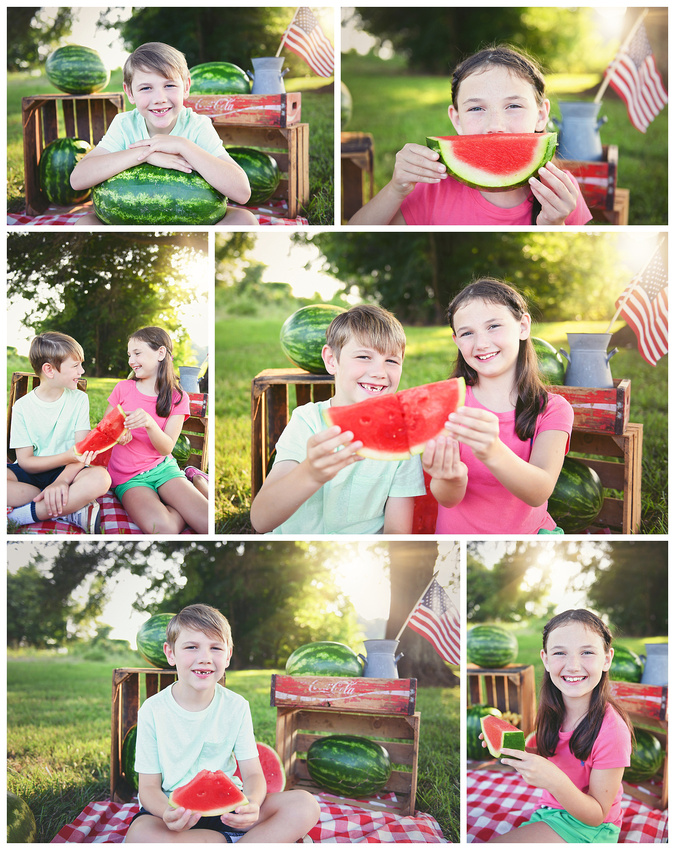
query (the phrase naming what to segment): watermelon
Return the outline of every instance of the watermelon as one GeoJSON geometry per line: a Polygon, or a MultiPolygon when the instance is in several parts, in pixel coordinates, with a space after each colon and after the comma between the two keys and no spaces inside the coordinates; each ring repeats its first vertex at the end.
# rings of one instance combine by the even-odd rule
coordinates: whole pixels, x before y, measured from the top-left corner
{"type": "Polygon", "coordinates": [[[43,150],[39,163],[39,175],[40,187],[50,202],[55,204],[64,206],[81,203],[89,197],[91,190],[77,191],[70,186],[70,176],[75,166],[92,148],[88,142],[75,138],[67,137],[54,140],[43,150]]]}
{"type": "MultiPolygon", "coordinates": [[[[266,790],[268,794],[280,792],[285,789],[286,781],[286,776],[282,761],[275,749],[268,745],[261,742],[256,742],[260,763],[266,782],[266,790]]],[[[241,779],[241,775],[238,764],[234,775],[241,779]]]]}
{"type": "Polygon", "coordinates": [[[125,429],[124,423],[126,415],[120,404],[108,412],[90,433],[82,440],[75,444],[75,454],[79,457],[90,451],[98,451],[103,452],[113,447],[121,437],[125,429]]]}
{"type": "Polygon", "coordinates": [[[332,676],[359,677],[363,675],[363,665],[357,654],[348,646],[339,642],[327,641],[320,641],[303,645],[294,650],[287,660],[285,670],[288,675],[295,676],[332,676]]]}
{"type": "Polygon", "coordinates": [[[350,90],[348,88],[344,82],[341,82],[341,130],[344,131],[350,122],[352,117],[353,107],[353,102],[350,90]]]}
{"type": "Polygon", "coordinates": [[[481,717],[489,715],[497,717],[501,717],[501,711],[491,706],[478,704],[470,706],[467,710],[466,723],[467,747],[467,758],[474,760],[483,760],[488,758],[488,752],[486,748],[482,746],[479,736],[482,730],[480,720],[481,717]]]}
{"type": "Polygon", "coordinates": [[[121,761],[120,769],[122,774],[133,788],[138,791],[138,774],[135,768],[136,740],[137,738],[137,726],[133,725],[127,732],[124,738],[122,746],[121,761]]]}
{"type": "Polygon", "coordinates": [[[61,90],[69,94],[79,95],[96,93],[105,88],[110,80],[110,72],[105,66],[97,51],[89,47],[78,45],[65,45],[52,52],[47,59],[45,69],[47,77],[52,84],[61,90]]]}
{"type": "Polygon", "coordinates": [[[603,506],[604,496],[603,486],[596,471],[580,461],[568,456],[564,461],[557,483],[548,501],[548,513],[566,533],[575,533],[584,531],[593,523],[603,506]]]}
{"type": "Polygon", "coordinates": [[[7,844],[20,843],[33,843],[36,841],[37,833],[36,821],[32,811],[26,802],[20,797],[8,791],[7,794],[7,844]]]}
{"type": "Polygon", "coordinates": [[[556,349],[548,342],[540,338],[532,337],[531,340],[537,355],[539,367],[540,375],[544,383],[548,385],[564,385],[565,365],[562,358],[556,349]]]}
{"type": "Polygon", "coordinates": [[[467,658],[469,662],[477,665],[482,668],[502,668],[516,660],[518,652],[518,643],[514,634],[499,626],[495,625],[481,624],[470,629],[467,634],[467,658]]]}
{"type": "Polygon", "coordinates": [[[307,751],[306,764],[310,776],[317,785],[339,795],[361,798],[370,797],[385,786],[391,774],[391,762],[387,750],[380,744],[367,738],[352,735],[340,734],[319,738],[312,743],[307,751]]]}
{"type": "Polygon", "coordinates": [[[610,678],[615,681],[621,681],[635,683],[640,683],[644,666],[642,661],[637,654],[627,647],[620,645],[614,645],[614,653],[609,673],[610,678]]]}
{"type": "Polygon", "coordinates": [[[665,752],[658,738],[649,731],[637,727],[634,729],[635,739],[631,756],[630,767],[626,768],[623,778],[630,783],[640,783],[651,779],[660,769],[664,762],[665,752]]]}
{"type": "Polygon", "coordinates": [[[507,748],[525,751],[525,734],[503,718],[487,715],[480,718],[483,738],[491,755],[495,758],[500,758],[502,749],[507,748]]]}
{"type": "Polygon", "coordinates": [[[438,152],[449,173],[465,184],[480,189],[509,189],[522,185],[554,156],[557,143],[557,133],[524,133],[520,134],[490,133],[489,134],[463,135],[444,137],[426,137],[427,146],[438,152]]]}
{"type": "Polygon", "coordinates": [[[271,156],[263,151],[246,147],[228,147],[226,151],[245,172],[248,178],[251,191],[251,195],[247,203],[253,205],[262,204],[274,195],[281,178],[280,170],[276,160],[271,156]]]}
{"type": "Polygon", "coordinates": [[[184,434],[180,434],[172,450],[172,454],[173,456],[181,467],[186,464],[192,452],[192,447],[189,438],[184,434]]]}
{"type": "Polygon", "coordinates": [[[415,387],[393,394],[382,395],[351,405],[329,407],[322,411],[323,418],[329,426],[337,425],[344,431],[352,431],[355,440],[363,442],[363,447],[356,452],[362,456],[378,460],[398,460],[422,453],[427,442],[442,433],[449,414],[465,404],[465,382],[461,377],[415,387]]]}
{"type": "Polygon", "coordinates": [[[285,320],[280,333],[280,344],[285,355],[298,367],[314,374],[327,374],[321,354],[323,347],[326,343],[326,332],[333,319],[341,313],[345,312],[344,308],[329,304],[316,304],[304,307],[295,312],[285,320]]]}
{"type": "Polygon", "coordinates": [[[239,94],[251,94],[251,82],[243,69],[233,63],[225,62],[209,62],[195,66],[189,70],[190,78],[190,95],[216,95],[239,94]]]}
{"type": "Polygon", "coordinates": [[[169,797],[168,804],[175,808],[181,807],[194,812],[198,812],[204,817],[221,815],[232,811],[239,806],[248,804],[248,800],[240,789],[227,774],[220,770],[216,771],[202,770],[193,777],[188,783],[173,790],[169,797]]]}
{"type": "Polygon", "coordinates": [[[140,225],[204,225],[218,223],[227,213],[227,199],[196,172],[188,173],[143,163],[121,172],[93,187],[92,198],[96,214],[105,224],[140,225]]]}
{"type": "Polygon", "coordinates": [[[137,647],[142,656],[153,666],[164,669],[171,668],[169,664],[163,649],[166,638],[166,627],[175,614],[160,613],[154,615],[144,622],[138,632],[136,638],[137,647]]]}
{"type": "Polygon", "coordinates": [[[525,745],[526,749],[530,749],[535,750],[537,749],[536,734],[536,729],[527,735],[525,739],[525,745]]]}

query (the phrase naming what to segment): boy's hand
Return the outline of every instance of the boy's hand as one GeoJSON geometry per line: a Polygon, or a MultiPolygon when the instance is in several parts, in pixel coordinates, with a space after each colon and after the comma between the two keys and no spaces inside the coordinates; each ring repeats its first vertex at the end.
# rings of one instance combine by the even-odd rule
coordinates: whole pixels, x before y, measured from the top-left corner
{"type": "Polygon", "coordinates": [[[249,801],[246,805],[239,806],[234,811],[221,816],[221,821],[225,824],[235,829],[246,830],[250,829],[256,824],[259,818],[260,808],[258,804],[249,801]]]}
{"type": "Polygon", "coordinates": [[[335,477],[340,470],[353,463],[363,459],[355,453],[364,445],[359,441],[352,442],[353,433],[348,431],[342,432],[338,426],[332,426],[308,438],[306,461],[309,467],[310,475],[322,485],[335,477]]]}
{"type": "Polygon", "coordinates": [[[541,204],[542,208],[537,218],[537,225],[563,225],[566,219],[576,208],[579,192],[571,177],[549,161],[545,166],[539,169],[538,174],[539,179],[532,177],[529,181],[529,185],[533,194],[541,204]]]}
{"type": "Polygon", "coordinates": [[[441,435],[435,439],[428,441],[422,455],[422,467],[432,478],[446,480],[454,483],[466,480],[467,476],[467,467],[460,459],[459,443],[450,437],[445,437],[441,435]]]}
{"type": "Polygon", "coordinates": [[[417,144],[411,143],[406,145],[396,154],[396,162],[391,182],[392,187],[403,196],[412,192],[418,182],[430,183],[437,183],[448,177],[447,169],[443,163],[439,161],[439,154],[428,147],[417,144]]]}
{"type": "Polygon", "coordinates": [[[34,502],[44,501],[49,517],[57,517],[63,515],[68,499],[70,485],[66,482],[57,480],[47,487],[34,498],[34,502]]]}
{"type": "Polygon", "coordinates": [[[201,818],[201,814],[184,808],[174,808],[169,805],[162,815],[165,824],[170,830],[178,832],[192,828],[201,818]]]}

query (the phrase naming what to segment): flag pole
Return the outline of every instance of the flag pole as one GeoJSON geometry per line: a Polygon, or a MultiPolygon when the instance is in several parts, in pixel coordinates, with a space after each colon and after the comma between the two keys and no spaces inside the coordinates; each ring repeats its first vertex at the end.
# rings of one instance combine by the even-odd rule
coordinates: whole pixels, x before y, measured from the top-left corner
{"type": "MultiPolygon", "coordinates": [[[[648,7],[643,10],[641,14],[635,22],[629,33],[621,45],[616,55],[617,56],[625,49],[650,11],[648,7]]],[[[594,99],[594,103],[600,102],[616,70],[616,56],[612,63],[610,72],[604,77],[599,90],[594,99]]]]}
{"type": "Polygon", "coordinates": [[[287,38],[288,31],[294,22],[301,7],[296,7],[293,17],[291,21],[284,32],[280,45],[274,57],[279,57],[281,51],[287,38]]]}
{"type": "Polygon", "coordinates": [[[626,301],[634,289],[639,283],[646,269],[652,261],[655,256],[660,249],[665,237],[662,234],[653,252],[638,273],[633,279],[633,283],[626,289],[618,307],[610,322],[608,327],[605,333],[609,333],[613,325],[616,321],[626,301]]]}
{"type": "Polygon", "coordinates": [[[407,626],[409,621],[417,607],[420,601],[424,596],[431,585],[440,572],[436,571],[420,595],[410,612],[404,623],[396,636],[395,640],[398,641],[400,638],[402,633],[407,626]]]}

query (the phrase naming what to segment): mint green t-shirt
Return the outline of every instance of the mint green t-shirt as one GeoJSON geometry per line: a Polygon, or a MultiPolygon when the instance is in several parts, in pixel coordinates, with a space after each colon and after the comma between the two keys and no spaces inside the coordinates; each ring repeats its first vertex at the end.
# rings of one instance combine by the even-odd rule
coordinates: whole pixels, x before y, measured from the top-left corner
{"type": "MultiPolygon", "coordinates": [[[[375,534],[382,533],[384,526],[384,513],[387,499],[391,497],[413,497],[424,493],[425,489],[420,456],[415,456],[407,460],[397,461],[384,461],[367,458],[344,468],[314,494],[285,522],[274,530],[273,534],[375,534]]],[[[307,453],[307,442],[310,436],[326,428],[320,411],[330,406],[330,400],[305,404],[295,409],[276,446],[275,463],[286,460],[303,461],[307,453]]]]}
{"type": "Polygon", "coordinates": [[[89,408],[89,399],[86,393],[79,390],[64,388],[63,392],[58,400],[51,402],[42,401],[33,390],[16,401],[13,407],[10,434],[10,449],[27,448],[32,446],[34,455],[47,457],[68,451],[74,445],[76,432],[90,431],[89,408]]]}
{"type": "Polygon", "coordinates": [[[138,712],[135,769],[139,774],[162,774],[162,788],[167,794],[188,782],[201,770],[224,771],[241,787],[241,781],[233,776],[237,760],[244,760],[258,757],[249,705],[244,698],[217,683],[213,700],[205,710],[195,712],[184,709],[174,700],[171,685],[144,701],[138,712]]]}

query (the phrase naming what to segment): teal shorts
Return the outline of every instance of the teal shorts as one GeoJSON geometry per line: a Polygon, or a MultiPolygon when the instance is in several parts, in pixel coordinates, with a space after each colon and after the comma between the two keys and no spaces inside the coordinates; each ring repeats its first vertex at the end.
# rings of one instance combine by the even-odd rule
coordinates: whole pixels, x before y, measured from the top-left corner
{"type": "Polygon", "coordinates": [[[541,534],[564,534],[564,530],[560,527],[557,526],[553,529],[541,529],[536,533],[541,534]]]}
{"type": "Polygon", "coordinates": [[[160,487],[169,480],[176,478],[184,478],[184,472],[179,468],[175,458],[171,454],[162,461],[151,469],[136,475],[127,481],[114,488],[115,495],[121,500],[123,495],[130,489],[136,487],[147,487],[157,492],[160,487]]]}
{"type": "Polygon", "coordinates": [[[566,810],[544,807],[535,812],[527,823],[537,823],[542,822],[546,824],[568,843],[618,843],[620,828],[614,823],[604,823],[596,827],[587,825],[570,815],[566,810]]]}

